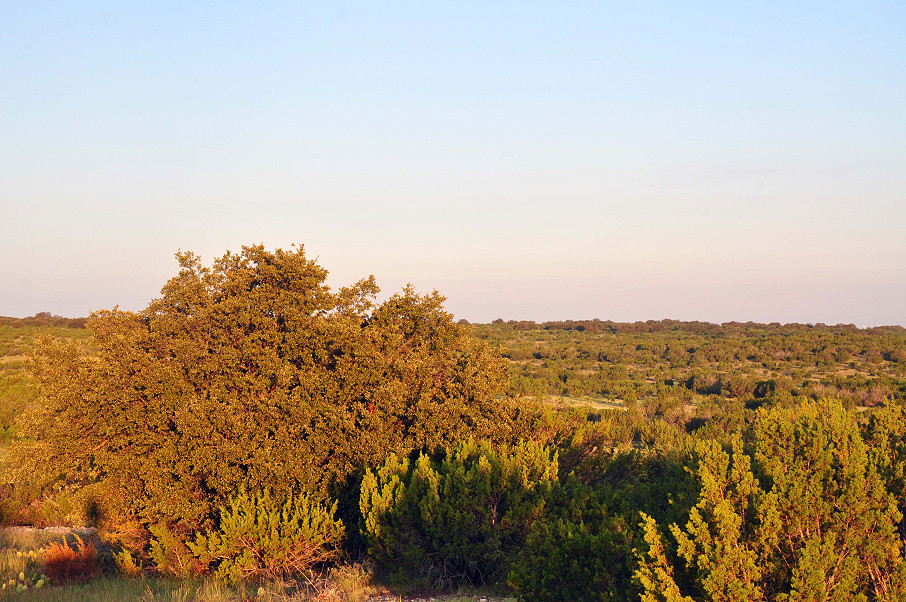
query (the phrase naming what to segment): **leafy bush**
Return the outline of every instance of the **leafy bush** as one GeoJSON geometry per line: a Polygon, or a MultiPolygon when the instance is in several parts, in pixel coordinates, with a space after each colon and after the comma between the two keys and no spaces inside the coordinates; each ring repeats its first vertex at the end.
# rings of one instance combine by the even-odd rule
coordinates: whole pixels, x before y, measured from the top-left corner
{"type": "Polygon", "coordinates": [[[182,537],[163,525],[153,525],[149,530],[152,536],[150,543],[150,557],[158,572],[164,575],[185,576],[195,572],[199,572],[191,552],[182,537]]]}
{"type": "Polygon", "coordinates": [[[906,595],[906,565],[896,524],[901,518],[895,499],[884,486],[883,472],[858,432],[854,413],[847,411],[837,399],[803,403],[798,409],[779,407],[758,410],[751,444],[746,445],[737,434],[728,450],[713,440],[698,443],[696,475],[701,485],[698,503],[692,508],[684,528],[675,523],[668,527],[677,545],[675,558],[665,545],[655,520],[642,514],[648,550],[636,574],[646,602],[666,599],[679,600],[681,590],[723,600],[902,600],[906,595]]]}
{"type": "Polygon", "coordinates": [[[518,553],[508,576],[508,582],[516,590],[518,599],[535,602],[568,600],[577,602],[606,601],[628,599],[632,588],[632,534],[624,518],[610,515],[592,489],[570,478],[565,484],[555,486],[546,512],[539,520],[535,521],[523,547],[518,553]]]}
{"type": "Polygon", "coordinates": [[[73,488],[100,481],[106,494],[108,516],[137,516],[145,525],[166,524],[184,536],[212,526],[217,507],[237,490],[257,491],[269,486],[280,497],[304,490],[324,500],[355,471],[382,463],[389,452],[408,453],[414,449],[447,445],[470,435],[493,436],[510,428],[506,404],[494,399],[506,378],[502,361],[489,346],[472,338],[467,327],[454,323],[439,294],[417,295],[410,287],[380,304],[373,302],[379,289],[372,277],[333,292],[326,284],[327,270],[305,257],[302,247],[271,252],[254,245],[237,254],[228,253],[206,268],[192,253],[179,253],[180,272],[163,287],[162,295],[141,312],[103,311],[91,316],[93,338],[87,346],[44,339],[37,343],[34,372],[41,386],[43,407],[23,421],[22,434],[36,463],[66,476],[73,488]]]}
{"type": "Polygon", "coordinates": [[[141,561],[134,556],[129,550],[124,549],[114,554],[114,560],[119,574],[128,577],[139,577],[142,573],[141,561]]]}
{"type": "Polygon", "coordinates": [[[98,576],[100,569],[97,552],[94,543],[90,541],[86,544],[83,540],[78,539],[75,549],[65,542],[55,542],[49,545],[45,552],[45,572],[53,583],[62,583],[73,582],[84,583],[98,576]]]}
{"type": "Polygon", "coordinates": [[[363,481],[360,501],[370,553],[395,582],[448,587],[465,583],[500,584],[505,577],[511,557],[524,543],[532,522],[541,514],[557,475],[557,457],[542,446],[531,442],[496,448],[486,441],[469,440],[446,450],[443,461],[435,461],[423,452],[414,462],[393,455],[375,472],[368,471],[363,481]]]}
{"type": "Polygon", "coordinates": [[[242,493],[230,500],[227,506],[220,509],[219,528],[200,535],[187,545],[202,564],[207,567],[216,566],[216,576],[234,585],[246,580],[275,579],[309,573],[313,566],[336,558],[338,547],[345,533],[342,522],[334,519],[336,504],[328,508],[314,502],[306,495],[291,497],[281,504],[266,489],[262,494],[254,496],[242,493]]]}

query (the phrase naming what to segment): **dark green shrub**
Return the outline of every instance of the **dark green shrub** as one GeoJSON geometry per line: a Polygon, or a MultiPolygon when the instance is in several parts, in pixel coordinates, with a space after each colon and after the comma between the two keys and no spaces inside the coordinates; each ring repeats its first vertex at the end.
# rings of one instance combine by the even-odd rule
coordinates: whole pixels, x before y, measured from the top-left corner
{"type": "Polygon", "coordinates": [[[632,533],[624,518],[612,516],[589,487],[571,479],[562,486],[555,486],[546,514],[534,523],[523,548],[519,551],[508,576],[508,582],[516,591],[519,599],[533,602],[570,600],[575,602],[623,600],[628,599],[633,588],[631,581],[634,567],[632,548],[632,533]]]}
{"type": "Polygon", "coordinates": [[[215,568],[215,575],[228,583],[237,584],[243,581],[265,579],[272,580],[299,575],[307,575],[315,565],[334,559],[338,553],[338,546],[344,535],[343,522],[334,519],[336,504],[329,508],[314,502],[306,495],[294,496],[281,503],[275,500],[267,490],[253,497],[243,492],[230,500],[228,505],[220,509],[219,527],[204,534],[198,534],[193,542],[188,542],[188,546],[204,569],[215,568]]]}
{"type": "Polygon", "coordinates": [[[557,476],[557,456],[538,444],[527,442],[511,447],[496,448],[486,441],[470,440],[447,450],[445,458],[439,462],[422,453],[414,462],[392,455],[377,472],[368,471],[362,483],[361,506],[370,553],[388,573],[393,582],[450,587],[464,583],[479,584],[503,583],[512,555],[523,546],[531,525],[541,513],[557,476]]]}

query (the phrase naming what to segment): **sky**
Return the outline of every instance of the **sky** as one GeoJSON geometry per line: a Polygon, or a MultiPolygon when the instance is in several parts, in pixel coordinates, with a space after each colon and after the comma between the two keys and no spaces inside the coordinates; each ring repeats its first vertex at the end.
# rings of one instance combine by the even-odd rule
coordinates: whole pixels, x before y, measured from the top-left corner
{"type": "Polygon", "coordinates": [[[298,243],[330,273],[330,284],[341,287],[373,273],[385,297],[411,282],[418,291],[441,291],[449,311],[466,320],[656,319],[906,325],[906,3],[900,2],[134,2],[2,2],[0,21],[0,315],[27,316],[43,310],[75,318],[103,308],[143,309],[178,270],[174,252],[192,250],[207,262],[250,243],[285,249],[298,243]]]}

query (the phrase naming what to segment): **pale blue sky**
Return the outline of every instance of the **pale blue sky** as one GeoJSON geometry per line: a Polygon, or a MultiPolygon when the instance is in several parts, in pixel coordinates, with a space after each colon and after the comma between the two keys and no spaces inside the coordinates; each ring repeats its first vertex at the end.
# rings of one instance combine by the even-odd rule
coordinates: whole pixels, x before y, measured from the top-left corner
{"type": "Polygon", "coordinates": [[[407,283],[448,295],[447,309],[474,322],[504,319],[678,319],[883,324],[906,322],[906,2],[241,3],[1,2],[0,10],[0,315],[29,315],[42,310],[72,316],[103,308],[142,309],[177,268],[172,253],[181,247],[211,258],[259,241],[272,248],[303,243],[341,285],[373,273],[387,294],[407,283]]]}

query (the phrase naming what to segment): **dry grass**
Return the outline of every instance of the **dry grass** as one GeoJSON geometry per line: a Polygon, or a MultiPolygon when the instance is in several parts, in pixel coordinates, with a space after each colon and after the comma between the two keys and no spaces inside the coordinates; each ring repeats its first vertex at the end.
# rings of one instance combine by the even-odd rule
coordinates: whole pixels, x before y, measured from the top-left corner
{"type": "Polygon", "coordinates": [[[308,594],[312,600],[316,600],[320,602],[339,602],[343,601],[356,602],[364,602],[372,596],[382,593],[382,588],[375,586],[373,571],[368,564],[360,562],[337,566],[330,569],[325,577],[313,583],[313,589],[308,594]]]}
{"type": "MultiPolygon", "coordinates": [[[[375,584],[373,570],[368,562],[350,563],[331,568],[315,579],[306,582],[279,581],[230,587],[216,580],[162,578],[143,575],[98,575],[101,564],[93,539],[82,539],[66,529],[2,528],[0,532],[0,584],[7,583],[7,588],[0,591],[0,598],[5,599],[7,590],[16,589],[15,599],[26,601],[87,601],[108,602],[129,600],[173,602],[235,602],[252,600],[273,601],[364,602],[375,596],[390,600],[400,599],[384,588],[375,584]],[[55,579],[44,579],[40,587],[35,587],[48,569],[47,560],[61,565],[55,579]]],[[[85,537],[97,537],[91,532],[86,532],[85,537]]]]}
{"type": "Polygon", "coordinates": [[[177,581],[161,579],[127,580],[112,577],[103,577],[84,585],[46,587],[41,589],[30,589],[16,594],[15,600],[42,602],[117,602],[121,601],[202,602],[237,602],[250,599],[255,595],[229,589],[217,583],[201,583],[177,581]]]}
{"type": "Polygon", "coordinates": [[[622,400],[616,399],[612,399],[585,397],[559,396],[547,396],[538,398],[541,402],[556,408],[588,408],[596,410],[626,410],[622,400]]]}

